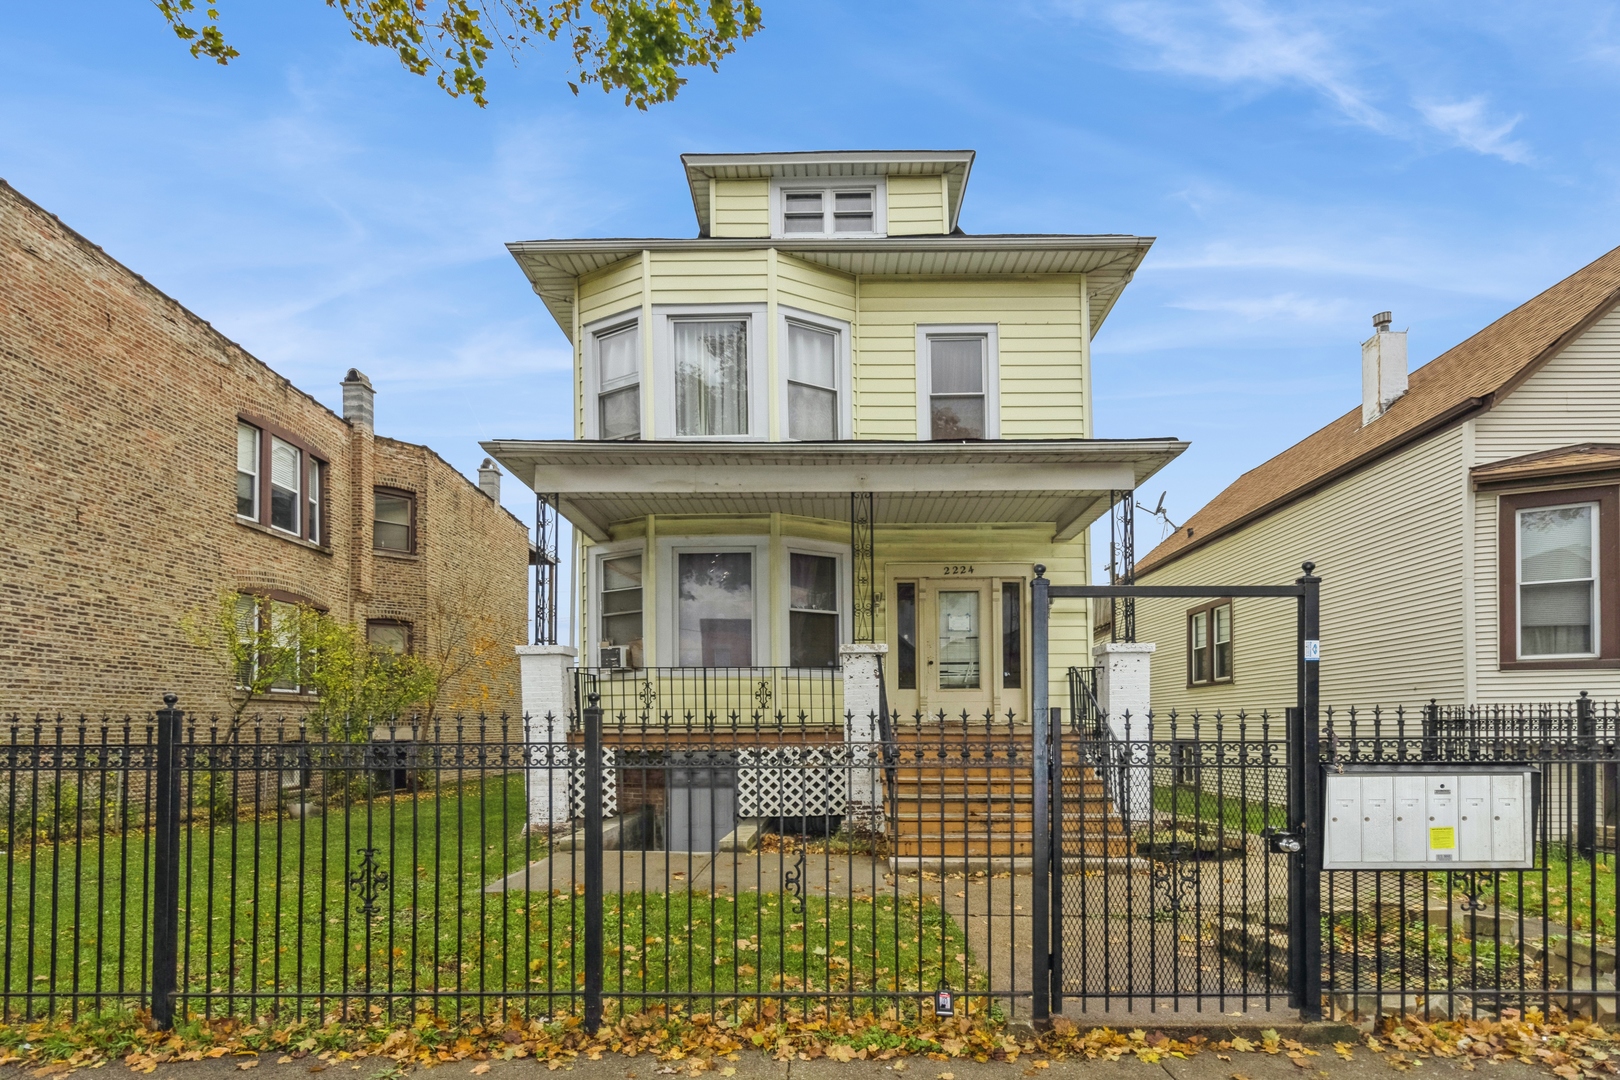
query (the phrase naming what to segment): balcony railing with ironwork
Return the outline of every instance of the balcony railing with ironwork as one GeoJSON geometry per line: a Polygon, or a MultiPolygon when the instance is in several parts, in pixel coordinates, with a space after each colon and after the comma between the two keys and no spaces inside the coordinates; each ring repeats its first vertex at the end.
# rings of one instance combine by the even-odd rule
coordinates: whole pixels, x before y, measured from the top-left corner
{"type": "Polygon", "coordinates": [[[578,731],[580,709],[592,693],[598,696],[605,727],[670,732],[824,732],[842,729],[844,723],[842,669],[832,668],[747,667],[660,667],[633,669],[580,668],[575,669],[576,706],[573,725],[578,731]]]}

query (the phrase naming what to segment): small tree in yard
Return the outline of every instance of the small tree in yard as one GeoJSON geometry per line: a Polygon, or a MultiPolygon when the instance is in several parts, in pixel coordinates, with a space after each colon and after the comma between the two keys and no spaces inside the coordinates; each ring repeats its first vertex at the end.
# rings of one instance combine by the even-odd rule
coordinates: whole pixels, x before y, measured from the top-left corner
{"type": "Polygon", "coordinates": [[[313,706],[304,718],[311,731],[334,741],[365,741],[377,723],[393,721],[429,707],[439,682],[434,670],[416,656],[397,654],[369,645],[362,630],[306,605],[277,601],[229,590],[218,597],[212,609],[188,616],[183,625],[191,642],[215,656],[230,687],[231,708],[225,742],[237,740],[252,702],[276,689],[313,690],[313,706]]]}
{"type": "Polygon", "coordinates": [[[436,594],[428,612],[428,635],[421,648],[421,661],[433,675],[433,689],[424,704],[424,719],[432,719],[443,713],[487,713],[501,683],[508,679],[516,660],[513,648],[512,627],[502,625],[502,620],[494,614],[496,579],[491,575],[483,575],[436,594]]]}

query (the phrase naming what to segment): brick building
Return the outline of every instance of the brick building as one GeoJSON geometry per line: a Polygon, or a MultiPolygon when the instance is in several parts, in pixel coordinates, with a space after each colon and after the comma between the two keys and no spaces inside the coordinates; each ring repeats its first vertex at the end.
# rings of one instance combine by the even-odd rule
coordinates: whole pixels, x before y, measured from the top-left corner
{"type": "MultiPolygon", "coordinates": [[[[416,652],[447,673],[439,711],[515,711],[519,685],[511,647],[526,640],[527,528],[498,504],[499,473],[490,465],[473,485],[430,449],[374,434],[371,383],[352,368],[343,383],[344,416],[337,415],[0,180],[0,713],[146,711],[172,690],[193,713],[226,710],[234,681],[217,656],[195,645],[183,623],[217,609],[218,597],[233,590],[260,596],[262,606],[298,600],[365,627],[373,643],[416,652]]],[[[291,687],[268,694],[260,712],[290,712],[308,697],[291,687]]]]}

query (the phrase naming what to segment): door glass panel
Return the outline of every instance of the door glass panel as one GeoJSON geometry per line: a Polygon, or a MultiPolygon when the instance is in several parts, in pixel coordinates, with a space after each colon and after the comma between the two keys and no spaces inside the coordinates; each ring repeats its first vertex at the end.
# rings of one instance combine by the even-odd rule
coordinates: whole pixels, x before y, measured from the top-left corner
{"type": "Polygon", "coordinates": [[[1002,650],[1003,688],[1016,689],[1021,687],[1021,587],[1019,583],[1007,582],[1002,584],[1002,650]]]}
{"type": "Polygon", "coordinates": [[[899,689],[913,690],[917,688],[916,670],[917,648],[917,600],[915,583],[903,582],[896,585],[897,615],[897,685],[899,689]]]}
{"type": "Polygon", "coordinates": [[[938,594],[938,616],[939,628],[938,651],[939,689],[953,689],[978,689],[980,685],[980,594],[976,591],[942,591],[938,594]]]}

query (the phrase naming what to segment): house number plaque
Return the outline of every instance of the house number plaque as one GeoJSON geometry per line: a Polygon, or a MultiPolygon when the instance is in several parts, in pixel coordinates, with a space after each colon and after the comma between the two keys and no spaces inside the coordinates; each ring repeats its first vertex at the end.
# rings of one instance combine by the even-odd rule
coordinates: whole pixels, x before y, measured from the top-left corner
{"type": "Polygon", "coordinates": [[[963,576],[972,574],[975,567],[971,564],[948,564],[943,567],[943,576],[963,576]]]}

